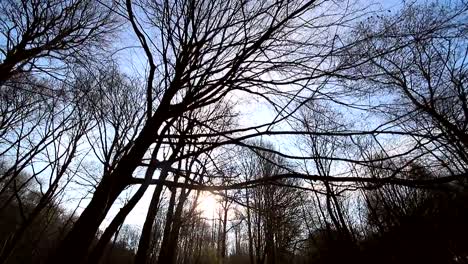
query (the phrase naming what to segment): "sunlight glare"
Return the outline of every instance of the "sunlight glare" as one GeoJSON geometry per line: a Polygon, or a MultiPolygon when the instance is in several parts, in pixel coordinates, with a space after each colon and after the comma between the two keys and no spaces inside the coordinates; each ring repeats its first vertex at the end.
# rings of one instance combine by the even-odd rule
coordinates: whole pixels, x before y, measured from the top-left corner
{"type": "Polygon", "coordinates": [[[202,216],[209,219],[214,218],[218,207],[219,207],[219,204],[215,196],[210,193],[204,193],[200,196],[199,200],[198,209],[202,212],[202,216]]]}

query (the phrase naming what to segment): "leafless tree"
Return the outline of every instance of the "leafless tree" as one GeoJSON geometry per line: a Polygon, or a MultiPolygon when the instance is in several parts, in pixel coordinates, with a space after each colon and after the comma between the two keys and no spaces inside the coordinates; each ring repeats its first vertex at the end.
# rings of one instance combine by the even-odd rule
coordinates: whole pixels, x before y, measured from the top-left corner
{"type": "MultiPolygon", "coordinates": [[[[1,210],[5,209],[12,201],[16,202],[21,209],[24,203],[30,203],[29,207],[33,208],[27,213],[21,213],[21,222],[8,240],[4,243],[0,258],[2,262],[6,261],[26,231],[50,204],[63,195],[66,187],[79,170],[82,159],[82,150],[83,136],[90,130],[90,119],[86,112],[77,104],[78,98],[72,96],[61,96],[57,98],[46,97],[44,102],[35,102],[36,98],[44,98],[43,96],[19,90],[9,90],[21,96],[12,102],[5,102],[6,110],[10,107],[12,115],[20,115],[29,114],[28,118],[22,115],[15,123],[11,123],[4,127],[2,150],[1,156],[8,164],[0,180],[2,184],[0,191],[4,198],[1,204],[1,210]],[[27,189],[31,192],[35,193],[40,197],[32,202],[19,195],[27,189]],[[34,102],[29,105],[33,112],[24,112],[23,106],[15,109],[15,102],[34,102]],[[28,172],[28,177],[22,182],[18,181],[19,175],[28,172]],[[8,195],[7,190],[13,190],[8,195]]],[[[48,85],[56,84],[53,82],[48,85]]]]}
{"type": "MultiPolygon", "coordinates": [[[[173,0],[169,1],[137,0],[98,1],[94,0],[7,0],[0,3],[0,156],[2,168],[0,176],[0,213],[17,206],[21,221],[0,254],[0,262],[10,261],[24,234],[46,213],[61,214],[55,203],[69,195],[80,195],[67,190],[74,187],[93,194],[91,199],[71,228],[61,234],[65,237],[47,263],[98,263],[103,260],[113,261],[112,254],[135,254],[135,263],[162,263],[195,262],[207,259],[224,262],[234,261],[229,238],[233,231],[236,258],[247,252],[251,263],[272,263],[283,262],[315,247],[325,247],[336,242],[350,254],[358,252],[366,226],[356,221],[351,201],[365,202],[369,214],[359,216],[372,218],[383,231],[379,212],[404,215],[413,209],[393,200],[407,200],[429,192],[414,189],[421,187],[462,196],[467,172],[467,121],[466,90],[466,3],[462,1],[453,6],[442,4],[405,4],[401,10],[363,19],[360,9],[349,2],[307,0],[221,1],[173,0]],[[128,28],[139,47],[131,47],[146,66],[136,66],[139,77],[99,46],[121,53],[108,40],[128,33],[128,28]],[[153,184],[155,188],[140,236],[125,228],[125,220],[153,184]],[[217,220],[201,219],[196,203],[202,190],[221,197],[221,212],[217,220]],[[243,96],[271,109],[263,122],[245,125],[240,118],[246,118],[243,96]],[[136,189],[99,237],[99,228],[119,199],[132,185],[136,189]],[[117,25],[122,25],[122,35],[115,34],[117,25]],[[133,242],[121,246],[124,236],[133,242]],[[279,147],[262,143],[265,138],[279,147]],[[236,220],[229,217],[235,210],[236,220]],[[375,206],[376,201],[386,206],[375,206]]],[[[457,257],[463,257],[464,251],[457,248],[457,257]]],[[[43,225],[54,225],[52,218],[43,225]]]]}
{"type": "Polygon", "coordinates": [[[289,36],[304,23],[304,14],[315,8],[318,3],[314,1],[288,2],[254,2],[180,1],[173,4],[165,2],[136,2],[126,1],[124,8],[131,24],[147,57],[150,66],[146,86],[146,119],[136,138],[128,145],[128,152],[120,158],[112,172],[103,176],[89,204],[61,245],[51,262],[62,262],[66,259],[77,263],[84,255],[101,222],[118,196],[132,181],[132,174],[141,164],[142,160],[149,149],[159,138],[158,132],[170,118],[182,116],[185,112],[205,107],[223,100],[230,92],[237,90],[250,92],[256,83],[266,90],[275,91],[275,87],[301,81],[299,72],[293,76],[283,74],[274,82],[265,81],[264,76],[268,73],[285,71],[290,67],[311,68],[305,64],[288,63],[289,54],[296,46],[303,47],[307,44],[290,40],[289,36]],[[155,38],[150,41],[147,34],[154,34],[155,38]],[[149,18],[146,24],[140,14],[149,18]]]}
{"type": "Polygon", "coordinates": [[[0,84],[3,86],[7,80],[11,81],[27,73],[33,72],[45,75],[60,76],[60,72],[55,72],[50,69],[63,70],[65,66],[72,64],[84,64],[93,59],[93,55],[100,49],[116,26],[112,10],[107,8],[105,2],[99,3],[98,1],[84,0],[75,1],[43,0],[7,0],[1,2],[0,21],[1,42],[0,49],[0,84]]]}
{"type": "MultiPolygon", "coordinates": [[[[286,179],[261,186],[257,186],[255,189],[251,190],[246,198],[247,210],[247,225],[249,236],[249,247],[255,248],[255,254],[250,254],[255,256],[255,263],[280,263],[293,254],[293,246],[295,242],[300,236],[298,231],[301,230],[299,218],[300,198],[299,190],[293,187],[300,187],[299,181],[293,179],[286,179]]],[[[279,174],[283,171],[287,171],[289,166],[282,158],[268,152],[269,151],[255,152],[246,150],[241,161],[242,168],[242,174],[250,178],[267,178],[271,176],[279,174]]],[[[268,149],[272,149],[273,146],[261,142],[256,144],[262,145],[268,149]]]]}
{"type": "Polygon", "coordinates": [[[468,8],[465,1],[455,3],[451,6],[440,3],[408,4],[395,14],[385,14],[381,16],[370,18],[364,23],[359,24],[355,32],[357,39],[353,40],[355,44],[346,52],[351,60],[358,59],[360,66],[352,69],[353,79],[359,81],[348,83],[352,86],[360,84],[359,92],[372,99],[372,111],[382,117],[382,131],[391,127],[400,129],[403,136],[398,140],[415,146],[406,160],[412,160],[438,171],[437,176],[462,174],[466,173],[466,92],[465,81],[467,76],[466,19],[468,8]],[[383,96],[384,100],[376,100],[378,96],[383,96]],[[410,135],[416,133],[424,136],[410,135]]]}

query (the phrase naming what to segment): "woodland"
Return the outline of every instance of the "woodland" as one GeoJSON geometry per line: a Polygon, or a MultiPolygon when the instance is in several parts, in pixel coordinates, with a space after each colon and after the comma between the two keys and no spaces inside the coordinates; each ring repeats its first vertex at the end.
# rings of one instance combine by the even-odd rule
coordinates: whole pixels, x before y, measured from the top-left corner
{"type": "Polygon", "coordinates": [[[0,264],[34,263],[55,264],[181,264],[424,263],[468,263],[468,1],[274,0],[0,0],[0,264]]]}

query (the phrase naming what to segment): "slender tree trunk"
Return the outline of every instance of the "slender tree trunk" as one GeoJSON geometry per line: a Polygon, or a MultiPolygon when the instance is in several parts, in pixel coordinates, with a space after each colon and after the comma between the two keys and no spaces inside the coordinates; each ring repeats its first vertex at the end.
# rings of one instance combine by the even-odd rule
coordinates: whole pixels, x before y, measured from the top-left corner
{"type": "MultiPolygon", "coordinates": [[[[163,184],[158,184],[156,187],[149,207],[147,216],[144,224],[139,242],[137,253],[135,259],[135,264],[144,263],[146,262],[148,255],[148,250],[151,238],[151,233],[154,221],[157,214],[157,209],[159,205],[160,198],[163,188],[163,184]]],[[[163,171],[165,173],[161,172],[161,180],[165,180],[168,173],[167,169],[163,171]]]]}
{"type": "Polygon", "coordinates": [[[34,209],[21,224],[17,229],[11,238],[7,241],[2,249],[0,256],[0,263],[6,263],[15,249],[18,242],[22,239],[24,234],[28,228],[35,220],[40,214],[45,207],[50,203],[53,196],[58,186],[59,181],[65,172],[66,169],[71,161],[64,166],[52,185],[48,190],[41,198],[39,202],[34,209]]]}
{"type": "MultiPolygon", "coordinates": [[[[172,221],[171,229],[168,235],[167,245],[164,245],[165,251],[161,253],[160,258],[163,258],[164,262],[159,263],[165,263],[172,264],[176,263],[178,248],[178,241],[181,227],[182,223],[182,216],[184,205],[190,192],[191,191],[185,191],[185,189],[182,189],[179,197],[179,201],[176,208],[172,221]],[[166,254],[163,256],[162,254],[166,254]]],[[[188,179],[187,177],[185,183],[188,183],[188,179]]]]}
{"type": "Polygon", "coordinates": [[[225,202],[222,222],[222,226],[221,243],[221,263],[225,263],[226,255],[226,247],[227,229],[227,223],[228,213],[229,207],[227,199],[225,202]]]}
{"type": "Polygon", "coordinates": [[[265,232],[265,243],[266,243],[265,247],[267,262],[269,264],[275,264],[276,258],[275,254],[274,235],[273,225],[272,221],[271,212],[268,212],[266,223],[265,232]]]}
{"type": "Polygon", "coordinates": [[[266,219],[265,228],[265,250],[268,264],[276,264],[276,255],[275,234],[275,218],[276,214],[275,209],[276,211],[274,200],[274,194],[275,190],[270,186],[266,186],[264,194],[265,204],[265,215],[266,219]]]}
{"type": "MultiPolygon", "coordinates": [[[[170,238],[171,232],[171,228],[173,221],[174,212],[175,204],[175,198],[177,193],[177,189],[173,188],[171,188],[171,192],[172,192],[170,199],[166,216],[166,220],[165,225],[163,239],[161,244],[161,248],[159,256],[158,261],[159,264],[164,264],[169,263],[168,254],[169,256],[169,252],[171,250],[168,246],[170,238]]],[[[138,262],[134,264],[143,264],[143,262],[138,263],[138,262]]]]}
{"type": "MultiPolygon", "coordinates": [[[[217,262],[218,264],[221,260],[221,258],[222,252],[221,254],[222,244],[221,246],[222,240],[221,242],[222,238],[221,234],[222,232],[222,220],[220,215],[218,215],[218,219],[217,220],[218,222],[216,234],[217,244],[217,262]]],[[[219,211],[218,213],[220,213],[219,211]]]]}
{"type": "Polygon", "coordinates": [[[246,198],[247,214],[247,218],[248,238],[248,245],[250,264],[254,264],[253,242],[252,229],[251,217],[250,208],[250,201],[249,196],[248,189],[246,189],[246,198]]]}
{"type": "Polygon", "coordinates": [[[239,251],[239,236],[237,228],[234,228],[234,232],[235,244],[235,248],[234,255],[238,255],[239,251]]]}
{"type": "MultiPolygon", "coordinates": [[[[262,233],[261,224],[261,218],[262,216],[258,213],[257,212],[256,219],[256,229],[257,233],[256,238],[256,253],[257,259],[256,263],[259,264],[263,264],[264,259],[264,254],[262,254],[262,249],[261,238],[262,236],[261,231],[262,233]]],[[[256,200],[257,198],[256,206],[257,210],[261,210],[262,209],[258,195],[257,194],[256,200]]]]}
{"type": "Polygon", "coordinates": [[[7,241],[1,251],[0,258],[0,263],[5,263],[9,259],[17,244],[22,238],[27,229],[35,220],[39,216],[43,209],[47,207],[50,203],[57,190],[60,181],[63,177],[75,156],[77,150],[78,142],[83,134],[78,134],[73,137],[73,141],[70,145],[71,147],[67,157],[60,169],[57,173],[55,178],[50,184],[48,189],[41,198],[33,210],[21,224],[17,229],[13,235],[12,238],[7,241]]]}

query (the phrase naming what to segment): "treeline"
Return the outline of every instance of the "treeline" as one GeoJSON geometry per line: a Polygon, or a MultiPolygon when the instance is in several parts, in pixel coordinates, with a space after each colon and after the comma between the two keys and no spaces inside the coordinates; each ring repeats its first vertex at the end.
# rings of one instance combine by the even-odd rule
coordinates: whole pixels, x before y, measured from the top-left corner
{"type": "MultiPolygon", "coordinates": [[[[34,219],[31,223],[24,224],[33,213],[40,200],[42,194],[31,184],[26,183],[29,175],[22,173],[17,176],[14,185],[26,184],[19,194],[12,187],[8,188],[2,193],[1,200],[5,201],[12,195],[17,196],[14,200],[3,207],[0,214],[0,237],[3,246],[8,245],[9,241],[15,239],[14,247],[10,249],[12,251],[10,256],[5,263],[46,263],[47,259],[56,249],[61,241],[73,225],[77,215],[77,208],[71,211],[65,209],[66,202],[60,199],[49,202],[34,219]],[[18,230],[23,230],[20,238],[16,237],[18,230]]],[[[134,252],[136,247],[135,242],[139,235],[139,229],[131,226],[125,225],[120,228],[118,233],[113,241],[112,245],[108,245],[106,252],[106,258],[101,263],[133,263],[134,252]]],[[[6,164],[2,164],[0,171],[0,175],[4,176],[6,164]]],[[[94,243],[100,238],[98,233],[94,243]]]]}
{"type": "MultiPolygon", "coordinates": [[[[422,189],[411,187],[390,185],[378,186],[366,184],[348,189],[340,188],[332,184],[327,188],[322,186],[322,190],[304,188],[300,181],[292,179],[279,180],[273,185],[263,185],[259,187],[220,193],[219,206],[214,218],[200,222],[187,215],[184,221],[189,231],[181,230],[175,263],[341,263],[345,261],[360,263],[413,263],[417,262],[440,263],[464,263],[467,255],[468,245],[464,238],[468,230],[464,224],[468,218],[467,206],[468,192],[461,184],[450,184],[443,187],[422,189]],[[187,258],[187,252],[196,252],[195,256],[189,253],[187,258]]],[[[290,165],[276,155],[265,153],[252,153],[244,152],[239,167],[243,176],[272,177],[287,169],[290,165]]],[[[429,179],[435,176],[416,164],[412,164],[404,177],[410,179],[429,179]]],[[[382,178],[387,171],[383,169],[374,169],[368,172],[370,177],[382,178]]],[[[259,143],[271,148],[271,144],[259,143]]]]}
{"type": "MultiPolygon", "coordinates": [[[[202,209],[195,209],[199,193],[184,205],[183,209],[174,211],[175,200],[180,207],[182,197],[168,196],[169,200],[159,210],[152,230],[150,263],[156,263],[163,247],[170,245],[170,257],[174,263],[286,263],[341,263],[345,261],[355,261],[361,263],[412,263],[416,262],[445,263],[462,263],[468,254],[468,246],[466,242],[468,213],[467,207],[468,193],[466,189],[453,184],[444,189],[419,189],[397,186],[363,186],[360,192],[361,197],[356,200],[345,193],[330,191],[314,196],[310,195],[311,190],[301,190],[290,186],[301,187],[298,181],[289,179],[277,182],[276,186],[265,186],[220,194],[219,205],[213,219],[205,216],[202,209]],[[177,236],[174,242],[167,242],[170,236],[177,236]]],[[[49,204],[25,231],[6,263],[45,263],[72,226],[76,218],[76,212],[65,212],[58,201],[49,204]]],[[[140,228],[124,225],[119,227],[111,242],[107,245],[100,263],[133,263],[140,235],[140,228]]],[[[24,203],[12,202],[3,209],[0,223],[1,239],[6,242],[13,238],[14,231],[34,209],[41,195],[28,186],[19,195],[24,203]]],[[[285,168],[284,161],[273,155],[264,153],[270,158],[254,153],[244,153],[240,168],[247,175],[273,176],[285,168]]],[[[433,178],[421,167],[413,165],[406,178],[433,178]]],[[[17,180],[19,185],[28,176],[21,174],[17,180]]],[[[8,189],[2,199],[16,192],[8,189]]],[[[96,243],[103,232],[99,232],[92,243],[96,243]]],[[[371,173],[384,173],[374,169],[371,173]]]]}
{"type": "Polygon", "coordinates": [[[0,5],[0,263],[92,264],[105,263],[339,263],[344,262],[377,263],[468,263],[466,243],[468,150],[468,5],[466,1],[404,2],[386,9],[370,3],[318,0],[1,0],[0,5]],[[147,196],[146,214],[140,217],[141,226],[130,226],[130,217],[147,196]],[[218,200],[212,216],[207,216],[202,204],[208,196],[218,200]]]}

